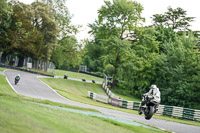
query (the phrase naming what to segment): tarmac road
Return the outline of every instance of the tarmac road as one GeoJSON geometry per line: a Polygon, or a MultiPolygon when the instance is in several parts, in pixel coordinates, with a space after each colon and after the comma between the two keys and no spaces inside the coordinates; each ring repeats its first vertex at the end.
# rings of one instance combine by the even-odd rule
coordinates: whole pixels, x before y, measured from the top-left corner
{"type": "Polygon", "coordinates": [[[20,71],[12,70],[6,70],[5,73],[8,82],[13,89],[16,93],[34,98],[36,98],[48,100],[61,103],[78,106],[83,107],[96,109],[97,110],[104,114],[116,117],[123,118],[128,120],[132,120],[138,122],[139,122],[163,129],[173,132],[180,133],[200,133],[200,127],[196,126],[189,125],[172,122],[153,118],[150,120],[145,120],[143,116],[132,114],[105,108],[95,106],[72,101],[63,97],[60,95],[54,90],[42,82],[37,78],[39,75],[29,73],[20,71]],[[21,78],[18,84],[14,86],[14,79],[17,74],[20,74],[21,78]]]}

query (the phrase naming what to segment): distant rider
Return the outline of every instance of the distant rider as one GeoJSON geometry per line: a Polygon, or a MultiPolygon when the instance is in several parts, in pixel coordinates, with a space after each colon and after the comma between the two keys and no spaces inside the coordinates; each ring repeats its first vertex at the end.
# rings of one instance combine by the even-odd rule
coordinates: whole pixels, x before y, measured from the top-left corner
{"type": "Polygon", "coordinates": [[[153,97],[153,100],[157,102],[158,104],[156,106],[155,113],[158,109],[158,108],[161,98],[160,99],[160,94],[159,87],[158,89],[156,85],[151,85],[149,92],[148,92],[144,94],[143,93],[143,98],[139,109],[139,113],[141,116],[142,112],[142,107],[144,107],[146,103],[145,98],[146,96],[151,97],[153,97]]]}
{"type": "Polygon", "coordinates": [[[20,77],[19,73],[15,78],[15,84],[19,82],[20,78],[20,77]]]}

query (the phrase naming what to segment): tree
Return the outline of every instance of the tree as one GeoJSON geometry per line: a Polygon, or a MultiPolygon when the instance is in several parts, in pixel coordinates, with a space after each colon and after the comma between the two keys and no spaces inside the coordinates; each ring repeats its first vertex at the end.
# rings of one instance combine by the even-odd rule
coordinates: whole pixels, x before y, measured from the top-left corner
{"type": "Polygon", "coordinates": [[[119,77],[122,82],[119,83],[120,87],[122,87],[127,90],[128,89],[131,94],[139,97],[148,90],[150,85],[155,83],[156,76],[155,63],[155,62],[159,56],[159,43],[156,39],[156,30],[150,27],[144,27],[142,28],[138,28],[135,32],[136,36],[136,40],[131,46],[131,50],[129,50],[128,54],[125,56],[123,60],[126,60],[120,65],[119,69],[119,73],[120,73],[119,77]]]}
{"type": "Polygon", "coordinates": [[[79,52],[78,50],[79,46],[77,41],[75,37],[73,36],[69,36],[67,37],[66,37],[61,40],[59,40],[58,45],[54,50],[52,54],[51,59],[55,64],[58,68],[67,69],[75,68],[80,63],[79,60],[78,54],[79,52]]]}
{"type": "Polygon", "coordinates": [[[49,60],[51,55],[52,50],[54,49],[57,43],[58,31],[59,31],[58,28],[57,24],[55,20],[55,10],[49,6],[43,3],[39,2],[35,2],[31,4],[31,7],[34,12],[34,15],[32,19],[32,23],[34,27],[37,31],[39,31],[42,36],[43,40],[43,45],[45,48],[43,52],[43,57],[45,60],[49,60]]]}
{"type": "Polygon", "coordinates": [[[6,48],[8,44],[8,35],[7,33],[12,21],[11,17],[13,12],[12,7],[8,2],[7,4],[7,0],[1,0],[0,3],[0,51],[2,51],[3,52],[1,60],[2,63],[5,63],[6,59],[6,57],[9,53],[6,50],[6,48]]]}
{"type": "Polygon", "coordinates": [[[120,72],[119,71],[120,66],[125,63],[126,63],[127,60],[125,60],[126,58],[124,57],[128,56],[128,55],[130,51],[130,46],[131,48],[130,42],[126,40],[122,40],[116,37],[112,37],[114,38],[106,39],[104,43],[108,45],[105,46],[106,52],[108,54],[101,56],[101,58],[104,62],[104,66],[108,66],[106,65],[110,64],[112,65],[114,70],[113,69],[112,77],[113,75],[113,80],[112,87],[115,87],[119,79],[119,75],[123,74],[120,72]]]}
{"type": "Polygon", "coordinates": [[[90,33],[95,36],[95,40],[90,44],[94,46],[89,46],[100,50],[102,50],[97,52],[101,54],[95,59],[97,60],[101,60],[104,62],[104,66],[108,66],[106,65],[109,64],[113,65],[114,69],[113,77],[114,77],[113,83],[113,87],[115,86],[117,82],[118,77],[117,79],[118,68],[124,61],[123,59],[124,53],[130,46],[128,42],[125,39],[132,37],[132,34],[136,26],[140,24],[140,22],[144,20],[141,16],[141,11],[142,13],[143,8],[139,3],[127,0],[113,0],[112,2],[108,1],[105,1],[105,5],[101,7],[98,11],[98,20],[93,24],[88,25],[91,29],[90,33]]]}
{"type": "Polygon", "coordinates": [[[164,51],[165,51],[156,61],[156,83],[161,89],[162,93],[162,103],[176,106],[180,106],[194,108],[200,108],[199,104],[200,100],[199,86],[200,86],[198,79],[200,78],[200,62],[199,64],[200,58],[200,53],[198,49],[197,48],[197,39],[190,34],[187,38],[185,35],[181,37],[176,39],[176,41],[170,43],[166,43],[164,46],[164,51]]]}
{"type": "Polygon", "coordinates": [[[190,22],[194,21],[194,17],[187,17],[187,14],[185,10],[179,7],[175,9],[174,9],[170,7],[169,7],[167,12],[166,12],[163,14],[157,14],[153,15],[152,20],[153,18],[153,22],[155,26],[159,25],[163,25],[163,26],[172,28],[174,30],[182,31],[189,30],[190,22]]]}
{"type": "Polygon", "coordinates": [[[159,41],[160,45],[159,46],[159,50],[162,54],[164,48],[163,47],[164,44],[168,42],[174,42],[176,39],[176,35],[177,37],[176,33],[172,28],[168,27],[169,28],[162,26],[164,25],[159,25],[155,27],[156,33],[156,41],[159,41]]]}
{"type": "Polygon", "coordinates": [[[118,36],[121,40],[125,39],[131,35],[130,32],[133,31],[136,26],[142,21],[144,21],[144,18],[141,17],[141,14],[143,9],[142,5],[134,1],[135,2],[128,0],[113,0],[113,4],[109,1],[105,1],[105,6],[102,6],[100,10],[98,12],[98,20],[101,25],[107,25],[110,29],[114,30],[118,29],[119,30],[119,34],[118,36]]]}
{"type": "Polygon", "coordinates": [[[66,5],[65,4],[66,0],[41,0],[41,1],[50,6],[55,10],[55,20],[57,21],[59,29],[59,38],[62,39],[62,38],[67,36],[76,34],[78,31],[78,29],[80,26],[73,25],[71,22],[71,20],[72,16],[71,16],[69,11],[66,5]]]}

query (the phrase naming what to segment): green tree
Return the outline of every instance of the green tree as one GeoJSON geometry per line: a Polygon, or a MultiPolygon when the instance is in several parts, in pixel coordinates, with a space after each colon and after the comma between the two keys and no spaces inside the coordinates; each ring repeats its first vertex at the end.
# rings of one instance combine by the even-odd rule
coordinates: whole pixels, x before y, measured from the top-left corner
{"type": "Polygon", "coordinates": [[[6,47],[9,45],[8,42],[8,35],[7,33],[12,21],[11,17],[13,12],[11,4],[7,3],[7,0],[1,0],[0,3],[0,53],[1,51],[3,52],[1,60],[2,63],[5,63],[6,59],[6,56],[10,53],[6,51],[6,47]]]}
{"type": "Polygon", "coordinates": [[[156,35],[156,40],[159,41],[160,45],[159,46],[159,50],[162,54],[164,48],[163,47],[164,44],[168,42],[174,42],[176,39],[176,35],[177,37],[176,33],[172,28],[168,27],[169,28],[162,26],[164,25],[157,25],[156,27],[155,25],[156,35]]]}
{"type": "Polygon", "coordinates": [[[67,69],[69,69],[77,67],[80,62],[79,59],[79,53],[78,48],[79,50],[79,45],[75,37],[73,36],[69,36],[67,37],[66,37],[61,40],[59,40],[58,45],[54,50],[52,54],[51,60],[53,61],[58,68],[67,69]]]}
{"type": "Polygon", "coordinates": [[[169,7],[167,12],[166,12],[163,14],[156,14],[152,16],[154,17],[152,17],[154,25],[163,25],[163,26],[172,28],[174,30],[182,31],[189,30],[190,22],[194,21],[194,17],[187,17],[187,14],[185,10],[179,7],[175,9],[174,9],[170,7],[169,7]]]}
{"type": "Polygon", "coordinates": [[[69,11],[65,3],[67,1],[65,0],[41,0],[41,1],[50,6],[55,10],[55,14],[54,14],[55,19],[58,24],[59,30],[59,38],[62,39],[62,38],[67,36],[76,34],[78,31],[78,29],[80,26],[73,25],[71,22],[71,20],[72,16],[71,16],[69,11]]]}
{"type": "Polygon", "coordinates": [[[119,75],[123,74],[120,72],[119,71],[120,66],[125,63],[126,63],[127,60],[125,60],[126,58],[124,57],[128,56],[129,53],[131,49],[130,50],[131,45],[129,41],[125,40],[122,40],[116,37],[108,39],[107,39],[103,42],[108,45],[105,46],[106,52],[106,54],[102,56],[101,57],[104,63],[104,66],[108,66],[106,65],[111,64],[114,68],[112,77],[113,75],[113,80],[112,87],[115,87],[119,79],[119,75]]]}
{"type": "MultiPolygon", "coordinates": [[[[42,58],[46,60],[49,60],[51,56],[51,54],[54,48],[55,48],[57,44],[57,40],[59,29],[58,31],[58,26],[55,20],[55,10],[51,7],[46,4],[39,2],[35,2],[31,4],[31,7],[34,12],[33,12],[34,14],[31,22],[36,30],[40,33],[42,37],[43,45],[44,48],[42,52],[42,58]]],[[[39,58],[41,57],[37,57],[35,58],[39,58]]]]}
{"type": "Polygon", "coordinates": [[[184,36],[179,38],[174,42],[168,43],[164,45],[164,50],[165,52],[157,59],[156,68],[156,73],[157,77],[156,79],[156,83],[161,89],[162,93],[162,103],[171,105],[187,107],[194,108],[200,108],[199,104],[200,100],[199,86],[200,86],[198,79],[200,78],[200,53],[198,49],[197,48],[197,39],[190,35],[189,36],[189,37],[184,36]]]}
{"type": "Polygon", "coordinates": [[[105,1],[105,6],[102,6],[98,12],[98,21],[102,26],[107,25],[112,31],[116,32],[117,29],[119,31],[117,37],[118,37],[122,40],[125,39],[131,35],[130,33],[134,30],[134,28],[140,24],[140,22],[144,21],[144,18],[141,17],[141,14],[143,9],[142,5],[134,1],[135,2],[128,0],[113,0],[113,2],[107,1],[105,1]]]}
{"type": "MultiPolygon", "coordinates": [[[[135,29],[135,27],[139,25],[141,21],[145,20],[141,17],[141,13],[143,9],[143,8],[139,3],[127,0],[113,0],[112,2],[108,1],[105,1],[105,5],[101,7],[98,11],[98,20],[93,24],[88,25],[91,29],[90,33],[95,37],[94,41],[89,45],[94,45],[89,48],[95,49],[100,53],[96,60],[101,60],[104,62],[104,66],[107,66],[107,64],[110,64],[114,66],[114,71],[113,76],[114,78],[112,87],[113,86],[115,86],[117,82],[118,68],[124,61],[123,59],[124,53],[130,46],[127,45],[129,44],[126,40],[129,38],[133,38],[132,34],[135,29]]],[[[88,49],[89,53],[91,49],[88,49]]]]}
{"type": "Polygon", "coordinates": [[[128,89],[130,93],[136,96],[140,97],[142,93],[144,93],[148,90],[150,85],[155,83],[156,76],[155,63],[155,62],[159,56],[159,43],[156,39],[156,33],[155,29],[147,27],[143,28],[140,28],[135,31],[136,37],[136,41],[132,44],[131,49],[128,54],[124,57],[125,62],[119,67],[120,75],[119,74],[120,80],[125,81],[120,83],[120,87],[124,87],[124,89],[128,89]]]}

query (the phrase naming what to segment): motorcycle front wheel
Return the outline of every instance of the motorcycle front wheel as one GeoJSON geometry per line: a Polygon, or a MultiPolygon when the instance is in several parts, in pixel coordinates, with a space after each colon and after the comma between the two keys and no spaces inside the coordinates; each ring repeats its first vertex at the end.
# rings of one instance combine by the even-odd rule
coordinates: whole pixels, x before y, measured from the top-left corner
{"type": "Polygon", "coordinates": [[[148,109],[149,110],[146,114],[145,112],[145,118],[146,120],[150,120],[152,117],[154,113],[154,107],[153,106],[149,106],[148,109]]]}

